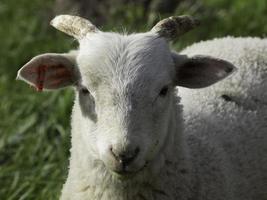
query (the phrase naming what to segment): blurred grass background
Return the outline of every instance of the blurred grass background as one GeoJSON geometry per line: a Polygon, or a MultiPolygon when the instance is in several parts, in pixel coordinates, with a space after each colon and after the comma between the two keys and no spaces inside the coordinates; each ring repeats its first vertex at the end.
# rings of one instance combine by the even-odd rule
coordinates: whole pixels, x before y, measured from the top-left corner
{"type": "Polygon", "coordinates": [[[70,116],[73,97],[73,92],[69,89],[53,92],[38,93],[23,83],[15,80],[17,70],[31,58],[38,54],[48,52],[64,52],[77,47],[77,43],[72,39],[49,26],[49,21],[58,13],[72,13],[85,16],[104,30],[137,32],[148,30],[160,19],[172,15],[190,14],[200,19],[203,23],[200,27],[179,39],[173,46],[177,50],[195,42],[212,38],[230,35],[237,36],[251,36],[266,37],[267,29],[267,0],[139,0],[135,1],[125,0],[96,1],[90,0],[0,0],[0,39],[1,43],[0,54],[0,177],[0,200],[17,200],[30,199],[47,200],[58,199],[62,185],[67,175],[67,171],[70,141],[70,116]]]}

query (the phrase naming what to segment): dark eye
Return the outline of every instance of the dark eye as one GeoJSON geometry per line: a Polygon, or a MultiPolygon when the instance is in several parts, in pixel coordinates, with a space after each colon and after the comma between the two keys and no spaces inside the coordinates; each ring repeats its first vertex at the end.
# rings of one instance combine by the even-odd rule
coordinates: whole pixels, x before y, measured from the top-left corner
{"type": "Polygon", "coordinates": [[[164,86],[161,90],[159,94],[159,96],[164,97],[167,95],[168,91],[168,87],[166,86],[164,86]]]}
{"type": "Polygon", "coordinates": [[[84,95],[85,95],[89,94],[89,90],[87,88],[83,88],[79,91],[84,95]]]}

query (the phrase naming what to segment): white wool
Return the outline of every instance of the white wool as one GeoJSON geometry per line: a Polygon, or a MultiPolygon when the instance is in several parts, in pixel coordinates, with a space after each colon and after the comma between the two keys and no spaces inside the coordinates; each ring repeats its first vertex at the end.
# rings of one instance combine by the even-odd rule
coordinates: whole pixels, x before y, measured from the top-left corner
{"type": "Polygon", "coordinates": [[[183,98],[181,102],[184,106],[185,125],[186,129],[185,132],[193,138],[197,137],[210,142],[214,147],[210,147],[210,151],[218,150],[220,157],[223,153],[227,159],[223,161],[225,165],[229,165],[229,170],[228,178],[231,179],[232,191],[236,199],[267,199],[266,189],[267,183],[267,102],[267,40],[258,38],[238,38],[228,37],[226,38],[216,39],[195,44],[185,49],[180,53],[192,56],[200,54],[208,55],[227,60],[233,63],[238,69],[233,75],[218,83],[210,87],[197,90],[191,90],[184,88],[179,88],[179,95],[183,98]],[[223,99],[227,95],[228,99],[223,99]]]}
{"type": "MultiPolygon", "coordinates": [[[[252,199],[263,200],[267,198],[266,192],[267,178],[267,111],[266,91],[267,47],[266,40],[254,38],[224,38],[195,44],[180,53],[189,55],[209,55],[230,61],[238,68],[237,72],[230,77],[210,87],[204,89],[194,90],[179,88],[176,96],[171,97],[171,108],[160,108],[162,102],[157,102],[158,114],[165,120],[158,129],[162,135],[144,136],[152,128],[156,128],[150,124],[147,112],[154,112],[149,107],[148,100],[156,95],[152,92],[166,83],[174,76],[173,64],[165,40],[161,39],[150,33],[125,36],[113,33],[100,33],[80,41],[80,48],[77,61],[82,77],[82,84],[88,86],[96,104],[94,112],[101,113],[96,127],[93,116],[84,114],[80,104],[89,106],[83,100],[81,95],[77,93],[72,118],[72,143],[69,174],[61,196],[61,200],[203,200],[248,200],[252,199]],[[140,125],[135,131],[131,139],[135,144],[141,144],[144,149],[141,153],[142,158],[145,151],[150,151],[149,162],[145,168],[132,176],[120,176],[108,170],[102,160],[109,160],[104,155],[106,142],[126,141],[128,136],[123,128],[128,123],[122,120],[132,109],[128,99],[122,99],[130,96],[137,98],[142,104],[137,113],[132,115],[130,121],[140,125]],[[121,110],[114,110],[114,102],[123,102],[120,106],[121,110]],[[121,101],[116,101],[111,94],[111,90],[118,93],[117,97],[121,101]],[[232,101],[226,101],[221,95],[228,95],[232,101]],[[141,61],[136,58],[138,53],[143,55],[141,61]],[[159,142],[152,141],[151,138],[159,139],[159,142]],[[181,123],[184,116],[185,124],[181,123]],[[182,114],[182,103],[184,114],[182,114]]],[[[143,159],[136,163],[137,167],[143,165],[143,159]]]]}

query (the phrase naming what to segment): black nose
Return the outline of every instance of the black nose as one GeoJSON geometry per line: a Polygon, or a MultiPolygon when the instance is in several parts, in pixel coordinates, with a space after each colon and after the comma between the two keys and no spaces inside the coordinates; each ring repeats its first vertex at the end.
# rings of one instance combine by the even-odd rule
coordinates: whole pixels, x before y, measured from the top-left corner
{"type": "Polygon", "coordinates": [[[140,149],[138,147],[136,148],[132,151],[125,151],[118,153],[111,147],[110,149],[111,153],[116,160],[124,167],[132,163],[138,155],[140,151],[140,149]]]}

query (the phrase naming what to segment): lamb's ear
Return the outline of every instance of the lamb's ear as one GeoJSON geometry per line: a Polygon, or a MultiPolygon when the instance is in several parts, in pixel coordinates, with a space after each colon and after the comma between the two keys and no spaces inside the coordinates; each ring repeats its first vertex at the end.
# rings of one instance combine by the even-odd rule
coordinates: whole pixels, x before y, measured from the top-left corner
{"type": "Polygon", "coordinates": [[[236,67],[228,61],[207,56],[197,55],[199,56],[188,57],[184,55],[179,55],[175,53],[172,53],[172,57],[173,57],[176,69],[176,85],[185,87],[190,88],[201,88],[206,87],[215,83],[223,79],[235,71],[236,67]]]}
{"type": "Polygon", "coordinates": [[[79,79],[79,72],[77,67],[75,63],[76,56],[76,52],[72,52],[67,54],[58,54],[52,53],[42,54],[37,56],[32,59],[21,68],[18,72],[17,79],[22,80],[35,87],[38,91],[42,91],[44,89],[52,90],[76,84],[79,79]]]}

